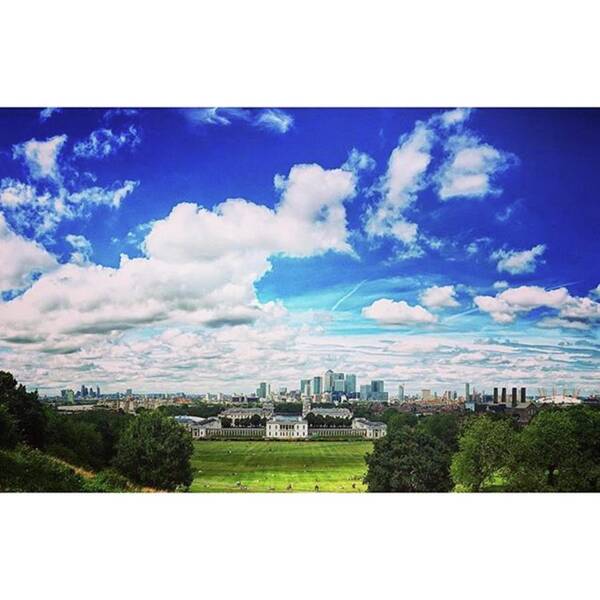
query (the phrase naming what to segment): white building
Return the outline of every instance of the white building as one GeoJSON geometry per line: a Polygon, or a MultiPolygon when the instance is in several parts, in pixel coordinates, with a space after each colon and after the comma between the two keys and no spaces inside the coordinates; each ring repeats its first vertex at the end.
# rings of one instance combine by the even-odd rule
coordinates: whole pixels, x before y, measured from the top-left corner
{"type": "Polygon", "coordinates": [[[255,414],[262,418],[269,418],[273,416],[274,408],[266,405],[260,408],[228,408],[221,412],[219,416],[220,418],[226,417],[232,420],[234,424],[239,420],[250,418],[252,418],[255,414]]]}
{"type": "Polygon", "coordinates": [[[333,408],[309,408],[308,412],[312,413],[315,416],[319,416],[319,415],[324,417],[329,416],[335,418],[345,418],[349,419],[353,416],[351,411],[349,409],[340,407],[333,408]]]}
{"type": "Polygon", "coordinates": [[[221,423],[220,419],[216,417],[204,418],[184,415],[186,416],[175,416],[174,419],[180,424],[186,427],[191,432],[192,438],[197,439],[206,438],[208,430],[221,429],[221,423]]]}
{"type": "Polygon", "coordinates": [[[301,417],[295,416],[275,416],[267,421],[266,430],[266,439],[304,439],[308,438],[308,424],[306,420],[301,417]]]}
{"type": "Polygon", "coordinates": [[[367,419],[359,418],[355,418],[352,423],[352,429],[360,429],[365,430],[366,434],[365,437],[372,439],[377,439],[385,436],[387,432],[387,426],[385,423],[368,421],[367,419]]]}

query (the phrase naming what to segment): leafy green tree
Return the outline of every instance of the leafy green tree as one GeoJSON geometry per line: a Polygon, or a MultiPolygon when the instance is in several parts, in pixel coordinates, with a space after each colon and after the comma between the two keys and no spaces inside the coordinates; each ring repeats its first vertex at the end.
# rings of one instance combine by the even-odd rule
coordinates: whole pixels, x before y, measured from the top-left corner
{"type": "Polygon", "coordinates": [[[221,424],[223,428],[230,428],[232,425],[232,419],[228,417],[222,417],[221,420],[221,424]]]}
{"type": "Polygon", "coordinates": [[[577,431],[574,423],[569,416],[569,411],[564,409],[548,409],[540,412],[519,435],[519,445],[510,469],[509,488],[515,491],[539,492],[544,491],[579,491],[582,485],[579,464],[582,457],[578,447],[577,431]]]}
{"type": "Polygon", "coordinates": [[[13,417],[19,438],[31,446],[43,448],[45,443],[45,435],[47,419],[44,408],[38,398],[37,392],[27,392],[25,386],[18,384],[11,373],[0,371],[0,405],[5,406],[9,413],[13,417]]]}
{"type": "Polygon", "coordinates": [[[487,484],[491,483],[494,476],[508,465],[516,445],[516,433],[513,429],[512,424],[506,419],[494,420],[487,416],[473,417],[467,424],[458,442],[459,449],[452,459],[451,472],[454,483],[469,491],[479,492],[487,484]]]}
{"type": "Polygon", "coordinates": [[[409,427],[403,427],[374,442],[374,451],[366,456],[368,470],[364,480],[370,492],[442,492],[449,491],[453,485],[450,476],[450,454],[444,444],[432,435],[409,427]]]}
{"type": "Polygon", "coordinates": [[[172,419],[156,411],[140,414],[128,426],[122,434],[118,442],[115,466],[126,477],[135,483],[172,491],[179,486],[189,486],[193,478],[190,460],[193,452],[193,445],[189,433],[172,419]]]}
{"type": "Polygon", "coordinates": [[[10,413],[5,405],[0,405],[0,448],[14,448],[18,441],[18,432],[15,420],[10,413]]]}
{"type": "Polygon", "coordinates": [[[261,426],[262,419],[261,419],[260,415],[256,414],[255,414],[250,418],[249,425],[252,427],[256,428],[261,426]]]}
{"type": "Polygon", "coordinates": [[[93,424],[78,419],[73,415],[64,415],[50,410],[48,414],[47,440],[46,451],[51,454],[67,462],[95,470],[102,469],[105,465],[103,451],[104,450],[102,437],[93,424]]]}
{"type": "Polygon", "coordinates": [[[429,415],[418,420],[418,424],[419,428],[442,441],[452,452],[458,451],[458,441],[461,423],[461,419],[457,414],[451,413],[440,413],[438,414],[429,415]]]}

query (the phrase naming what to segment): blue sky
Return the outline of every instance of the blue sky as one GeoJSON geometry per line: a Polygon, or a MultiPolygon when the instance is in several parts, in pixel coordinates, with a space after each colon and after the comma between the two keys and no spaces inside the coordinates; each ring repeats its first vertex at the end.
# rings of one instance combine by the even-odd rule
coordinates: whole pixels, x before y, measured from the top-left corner
{"type": "Polygon", "coordinates": [[[544,387],[563,385],[594,391],[600,388],[598,361],[600,218],[596,181],[600,157],[600,111],[555,109],[283,109],[2,109],[0,113],[0,292],[0,365],[43,391],[96,383],[107,389],[210,391],[251,391],[261,379],[290,387],[329,368],[358,374],[359,379],[384,378],[391,387],[457,389],[466,379],[481,389],[504,383],[544,387]]]}

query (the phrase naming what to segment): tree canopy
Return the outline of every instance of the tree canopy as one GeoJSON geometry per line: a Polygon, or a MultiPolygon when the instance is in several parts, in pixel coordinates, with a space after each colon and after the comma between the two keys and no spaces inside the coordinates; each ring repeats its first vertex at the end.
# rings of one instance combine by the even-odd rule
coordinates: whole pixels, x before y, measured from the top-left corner
{"type": "Polygon", "coordinates": [[[450,465],[450,454],[446,446],[438,439],[430,434],[415,428],[403,427],[374,442],[374,451],[366,457],[368,471],[364,480],[370,492],[448,492],[452,486],[449,469],[450,465]]]}
{"type": "Polygon", "coordinates": [[[120,437],[117,447],[116,466],[126,477],[139,484],[172,491],[180,486],[186,487],[190,485],[193,478],[190,461],[194,449],[189,433],[172,419],[156,411],[141,414],[131,421],[120,437]]]}

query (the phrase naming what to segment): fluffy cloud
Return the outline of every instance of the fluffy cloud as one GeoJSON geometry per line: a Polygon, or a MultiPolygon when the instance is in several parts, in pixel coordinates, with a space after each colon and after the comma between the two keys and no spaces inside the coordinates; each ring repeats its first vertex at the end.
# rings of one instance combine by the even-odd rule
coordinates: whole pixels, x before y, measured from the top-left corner
{"type": "Polygon", "coordinates": [[[396,237],[406,244],[415,241],[417,233],[417,225],[406,221],[403,217],[403,212],[416,200],[416,192],[424,186],[423,176],[431,160],[431,148],[433,141],[433,132],[423,123],[418,123],[411,135],[401,137],[399,144],[393,151],[389,158],[387,172],[379,183],[379,189],[382,197],[380,202],[368,212],[365,229],[369,237],[382,236],[389,236],[396,237]]]}
{"type": "Polygon", "coordinates": [[[470,135],[458,135],[448,139],[445,146],[449,156],[437,175],[438,185],[438,192],[440,199],[445,200],[456,197],[473,197],[478,198],[500,191],[492,186],[492,179],[495,174],[505,170],[515,160],[512,156],[498,150],[489,144],[481,143],[479,139],[470,135]]]}
{"type": "Polygon", "coordinates": [[[256,126],[260,127],[279,133],[285,133],[293,126],[294,120],[291,115],[281,110],[275,109],[267,109],[259,114],[255,121],[256,126]]]}
{"type": "Polygon", "coordinates": [[[63,109],[52,107],[48,107],[41,110],[40,113],[39,117],[41,122],[44,122],[51,118],[53,114],[57,114],[63,111],[61,110],[63,109]]]}
{"type": "Polygon", "coordinates": [[[104,128],[93,131],[87,138],[75,144],[72,150],[76,156],[86,158],[103,158],[111,155],[123,148],[134,148],[141,143],[141,139],[136,127],[131,125],[127,130],[115,133],[110,129],[104,128]]]}
{"type": "Polygon", "coordinates": [[[508,282],[504,280],[500,280],[495,282],[494,281],[493,288],[497,290],[502,290],[508,288],[509,286],[508,282]]]}
{"type": "Polygon", "coordinates": [[[65,240],[71,245],[74,251],[72,253],[70,257],[70,262],[80,265],[84,265],[89,263],[92,250],[92,245],[84,236],[80,235],[68,234],[70,235],[65,236],[65,240]]]}
{"type": "Polygon", "coordinates": [[[24,239],[11,230],[6,221],[4,216],[0,211],[0,292],[14,290],[20,290],[29,286],[34,275],[50,271],[57,267],[57,262],[54,256],[46,251],[40,244],[24,239]]]}
{"type": "Polygon", "coordinates": [[[61,221],[88,216],[93,208],[104,205],[115,209],[119,208],[122,201],[136,189],[138,182],[134,181],[117,182],[109,187],[94,186],[77,191],[71,192],[61,185],[57,191],[48,191],[40,192],[35,188],[21,182],[10,181],[8,185],[4,187],[5,179],[0,186],[0,204],[4,206],[14,225],[20,231],[32,229],[36,237],[43,238],[52,233],[61,221]]]}
{"type": "Polygon", "coordinates": [[[422,303],[429,308],[447,308],[456,307],[460,305],[455,296],[456,292],[455,288],[451,284],[446,286],[433,286],[424,291],[420,297],[422,303]]]}
{"type": "MultiPolygon", "coordinates": [[[[317,165],[296,165],[284,181],[280,202],[274,210],[240,199],[227,200],[210,211],[193,204],[186,203],[175,206],[167,217],[154,223],[143,244],[145,256],[133,259],[123,255],[118,269],[87,263],[83,255],[40,278],[21,296],[0,306],[0,338],[58,347],[65,344],[70,352],[75,344],[85,344],[90,336],[128,330],[144,325],[180,323],[216,327],[227,324],[249,323],[279,308],[274,303],[260,304],[256,297],[254,285],[271,267],[268,257],[279,254],[297,257],[315,256],[328,251],[352,252],[347,236],[344,202],[355,194],[354,174],[340,169],[326,170],[317,165]]],[[[77,248],[86,248],[85,239],[74,235],[68,241],[77,248]]]]}
{"type": "Polygon", "coordinates": [[[34,186],[10,178],[5,178],[0,181],[0,205],[9,208],[14,208],[23,205],[32,205],[37,199],[37,193],[34,186]]]}
{"type": "Polygon", "coordinates": [[[366,153],[362,152],[355,148],[352,148],[348,155],[346,162],[342,165],[342,169],[348,170],[358,174],[363,171],[371,171],[375,168],[376,164],[375,160],[371,156],[366,153]]]}
{"type": "Polygon", "coordinates": [[[56,180],[60,179],[57,160],[60,152],[67,140],[67,135],[58,135],[43,141],[32,139],[26,142],[13,146],[13,158],[22,158],[25,162],[33,179],[41,179],[46,178],[56,180]]]}
{"type": "Polygon", "coordinates": [[[528,250],[519,251],[513,250],[505,250],[501,249],[491,253],[490,259],[497,261],[497,269],[500,273],[504,271],[512,274],[516,274],[531,273],[535,271],[537,267],[539,258],[544,254],[546,247],[544,244],[539,244],[528,250]]]}
{"type": "Polygon", "coordinates": [[[381,325],[419,325],[436,323],[438,318],[420,305],[412,306],[404,301],[394,301],[385,297],[374,302],[369,306],[363,308],[362,313],[364,317],[375,320],[381,325]]]}
{"type": "Polygon", "coordinates": [[[481,311],[489,313],[496,322],[505,324],[513,322],[519,314],[526,313],[539,308],[553,309],[557,311],[556,316],[542,318],[538,323],[539,327],[559,327],[567,329],[588,329],[592,323],[600,322],[600,303],[586,297],[577,297],[571,296],[565,287],[549,290],[536,286],[522,286],[507,289],[495,296],[476,296],[473,301],[481,311]]]}

